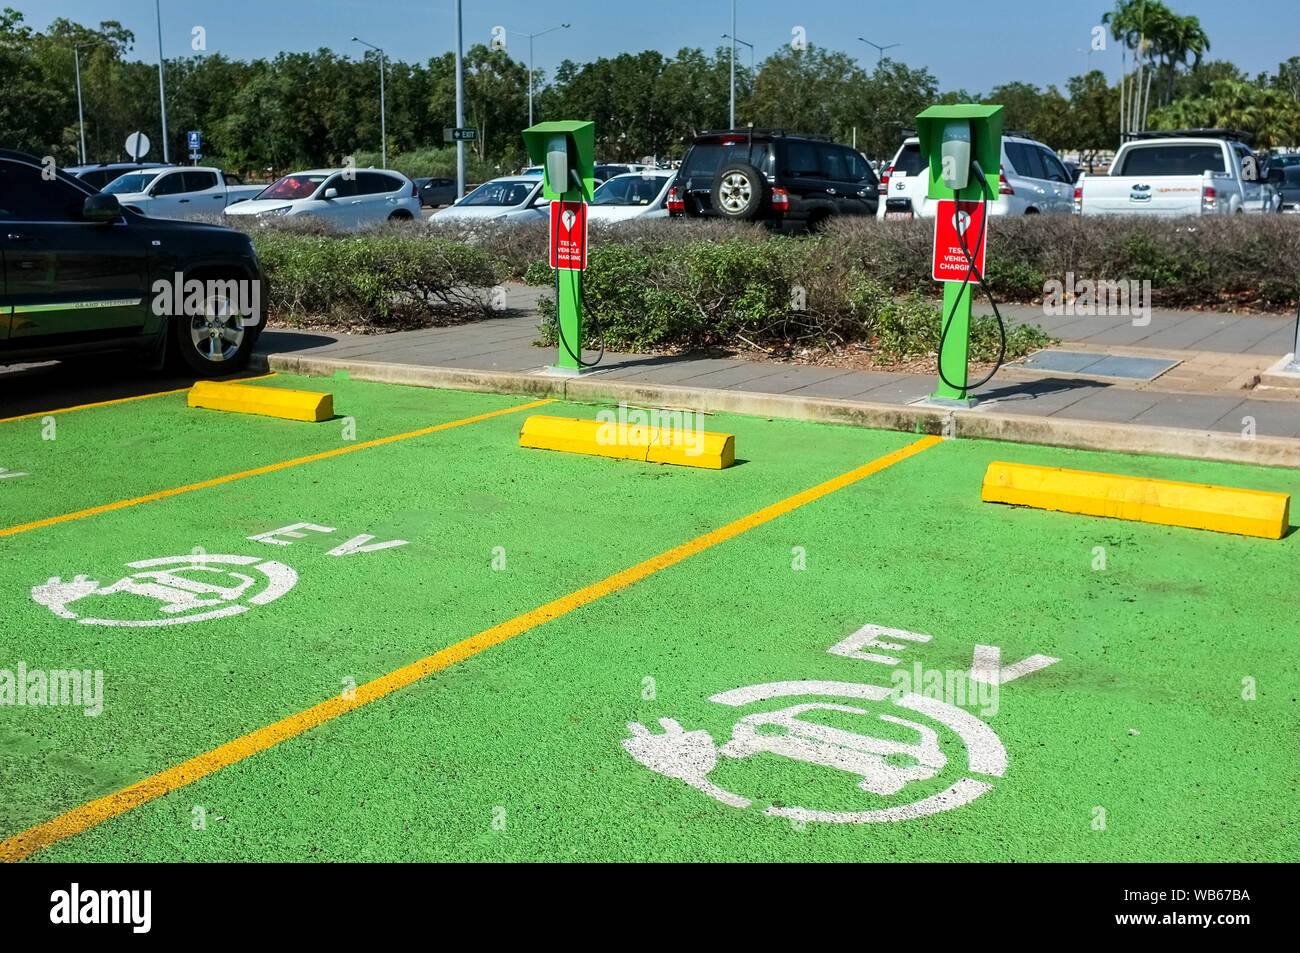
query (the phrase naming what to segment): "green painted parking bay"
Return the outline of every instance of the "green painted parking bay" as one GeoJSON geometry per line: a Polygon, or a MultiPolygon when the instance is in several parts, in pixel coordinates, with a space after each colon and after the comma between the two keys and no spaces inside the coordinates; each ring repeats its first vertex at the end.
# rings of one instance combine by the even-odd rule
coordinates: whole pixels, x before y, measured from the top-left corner
{"type": "MultiPolygon", "coordinates": [[[[319,424],[214,416],[168,396],[97,411],[105,444],[143,432],[174,435],[166,460],[143,475],[114,463],[124,497],[243,469],[254,452],[281,462],[347,445],[342,419],[352,417],[358,441],[504,411],[496,416],[0,538],[3,668],[100,670],[104,686],[99,715],[61,706],[0,706],[1,839],[44,830],[35,860],[192,859],[1281,859],[1293,850],[1297,754],[1288,740],[1295,718],[1295,535],[1272,542],[979,503],[980,478],[992,458],[1293,492],[1300,478],[1288,471],[966,441],[925,441],[907,434],[729,416],[701,418],[701,429],[736,433],[738,466],[717,472],[518,448],[527,399],[277,376],[268,385],[333,390],[339,419],[319,424]],[[223,581],[168,604],[141,590],[167,575],[223,581]],[[128,809],[94,816],[87,806],[154,777],[164,782],[128,809]],[[225,762],[188,783],[169,771],[222,750],[225,762]],[[200,413],[235,442],[225,451],[188,422],[200,413]],[[428,673],[390,689],[389,675],[433,657],[428,673]],[[87,596],[62,586],[82,577],[97,584],[87,596]],[[279,741],[257,732],[288,722],[279,741]]],[[[69,469],[23,498],[16,521],[50,517],[104,500],[79,485],[69,469]]],[[[0,449],[34,477],[60,456],[22,457],[27,430],[2,424],[0,449]]],[[[540,413],[591,417],[604,408],[551,402],[540,413]]]]}

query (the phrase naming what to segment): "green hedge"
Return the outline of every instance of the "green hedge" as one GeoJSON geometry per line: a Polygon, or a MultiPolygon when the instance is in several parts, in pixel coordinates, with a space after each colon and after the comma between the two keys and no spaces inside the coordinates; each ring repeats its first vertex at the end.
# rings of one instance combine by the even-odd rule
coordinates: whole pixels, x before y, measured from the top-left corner
{"type": "MultiPolygon", "coordinates": [[[[638,352],[713,347],[757,347],[779,351],[855,345],[889,360],[931,353],[938,349],[941,320],[940,307],[915,293],[901,297],[864,269],[843,260],[831,238],[668,242],[643,237],[629,242],[593,244],[584,283],[584,346],[598,346],[600,326],[609,349],[638,352]]],[[[972,329],[972,357],[978,361],[994,360],[1000,344],[995,320],[977,318],[972,329]]],[[[1048,342],[1038,327],[1018,326],[1008,336],[1008,355],[1019,356],[1048,342]]],[[[556,344],[553,301],[540,297],[542,342],[556,344]]],[[[538,262],[526,276],[538,284],[553,281],[551,270],[538,262]]]]}
{"type": "Polygon", "coordinates": [[[266,232],[255,233],[254,244],[268,279],[268,312],[277,320],[300,325],[324,322],[359,330],[392,330],[485,314],[492,305],[486,290],[500,283],[502,265],[484,249],[442,239],[398,233],[352,237],[266,232]]]}

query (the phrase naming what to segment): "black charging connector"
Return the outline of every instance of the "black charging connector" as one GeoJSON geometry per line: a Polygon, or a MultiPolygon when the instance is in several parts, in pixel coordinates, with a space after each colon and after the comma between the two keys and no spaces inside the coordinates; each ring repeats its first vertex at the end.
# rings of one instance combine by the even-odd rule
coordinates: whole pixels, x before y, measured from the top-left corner
{"type": "MultiPolygon", "coordinates": [[[[952,389],[968,393],[991,380],[1004,361],[1006,352],[1006,328],[995,299],[967,244],[965,230],[957,228],[959,244],[968,264],[968,270],[962,282],[961,290],[954,300],[953,305],[943,324],[939,346],[938,374],[942,382],[952,389]],[[999,354],[991,371],[979,381],[960,386],[947,379],[942,368],[944,347],[951,323],[962,296],[972,277],[976,278],[992,306],[999,327],[1000,339],[999,354]]],[[[976,245],[977,250],[983,246],[987,230],[988,207],[987,203],[992,193],[984,173],[977,161],[972,161],[971,168],[982,187],[983,212],[981,216],[980,232],[976,245]]]]}

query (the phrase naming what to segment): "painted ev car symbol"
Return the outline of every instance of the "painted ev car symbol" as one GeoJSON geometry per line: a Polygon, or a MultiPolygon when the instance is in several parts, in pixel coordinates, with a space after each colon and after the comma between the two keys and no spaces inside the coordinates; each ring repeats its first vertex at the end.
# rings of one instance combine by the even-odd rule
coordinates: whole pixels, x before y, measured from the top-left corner
{"type": "MultiPolygon", "coordinates": [[[[741,809],[751,807],[751,799],[719,787],[708,778],[721,757],[743,760],[764,752],[843,771],[857,778],[857,789],[886,798],[902,792],[910,783],[931,780],[949,763],[937,733],[926,721],[942,725],[958,737],[965,748],[965,771],[991,779],[1002,777],[1008,764],[1005,748],[990,727],[974,715],[941,700],[912,693],[900,695],[884,686],[828,681],[786,681],[745,687],[711,696],[711,701],[735,708],[776,698],[805,696],[840,697],[875,704],[873,710],[839,703],[811,702],[744,716],[734,726],[731,739],[719,748],[706,730],[685,731],[673,718],[659,719],[664,733],[653,733],[639,722],[627,725],[632,737],[621,742],[635,760],[659,774],[679,780],[722,803],[741,809]],[[897,725],[885,739],[819,724],[810,715],[820,711],[860,715],[873,722],[897,725]],[[901,734],[910,740],[893,740],[901,734]]],[[[878,809],[830,811],[778,805],[768,806],[763,813],[795,820],[840,823],[867,823],[906,820],[965,805],[993,787],[988,781],[965,775],[942,791],[912,802],[878,809]]]]}

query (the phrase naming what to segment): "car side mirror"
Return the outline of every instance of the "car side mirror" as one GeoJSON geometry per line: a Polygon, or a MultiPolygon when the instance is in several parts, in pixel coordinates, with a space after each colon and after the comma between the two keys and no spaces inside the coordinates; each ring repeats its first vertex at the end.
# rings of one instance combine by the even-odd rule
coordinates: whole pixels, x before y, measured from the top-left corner
{"type": "Polygon", "coordinates": [[[104,223],[120,220],[122,213],[122,208],[116,195],[109,193],[98,193],[89,196],[84,200],[82,211],[83,218],[88,221],[104,223]]]}
{"type": "Polygon", "coordinates": [[[325,190],[322,196],[324,200],[331,200],[337,198],[339,194],[337,188],[332,187],[325,190]]]}

